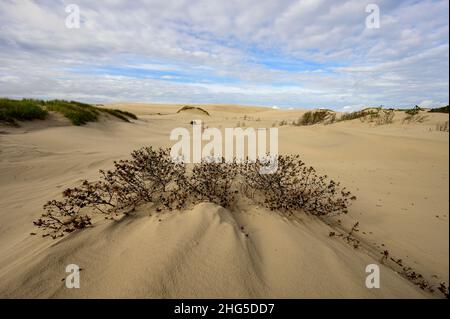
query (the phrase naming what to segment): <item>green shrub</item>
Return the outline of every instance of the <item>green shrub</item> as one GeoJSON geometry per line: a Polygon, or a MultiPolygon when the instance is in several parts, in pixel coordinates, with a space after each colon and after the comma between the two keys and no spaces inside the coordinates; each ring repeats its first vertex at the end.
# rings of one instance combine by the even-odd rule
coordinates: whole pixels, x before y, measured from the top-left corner
{"type": "Polygon", "coordinates": [[[429,110],[430,113],[449,113],[449,105],[441,107],[437,108],[434,108],[429,110]]]}
{"type": "Polygon", "coordinates": [[[102,113],[106,113],[127,122],[131,119],[137,119],[137,116],[129,112],[116,109],[101,108],[88,104],[76,101],[54,100],[47,101],[31,99],[16,100],[4,98],[0,98],[0,122],[4,122],[17,125],[17,121],[24,121],[36,119],[45,119],[48,114],[48,111],[51,111],[60,113],[70,120],[75,125],[83,125],[89,122],[93,122],[98,120],[98,116],[102,113]]]}
{"type": "Polygon", "coordinates": [[[17,121],[28,121],[36,119],[45,119],[47,115],[47,111],[42,108],[38,101],[28,99],[16,100],[4,98],[0,98],[0,122],[5,122],[10,124],[17,125],[17,121]]]}
{"type": "Polygon", "coordinates": [[[79,125],[83,125],[89,122],[93,122],[98,120],[99,109],[89,105],[77,102],[70,102],[62,100],[54,100],[45,102],[44,103],[47,110],[57,112],[62,114],[72,122],[72,124],[79,126],[79,125]]]}

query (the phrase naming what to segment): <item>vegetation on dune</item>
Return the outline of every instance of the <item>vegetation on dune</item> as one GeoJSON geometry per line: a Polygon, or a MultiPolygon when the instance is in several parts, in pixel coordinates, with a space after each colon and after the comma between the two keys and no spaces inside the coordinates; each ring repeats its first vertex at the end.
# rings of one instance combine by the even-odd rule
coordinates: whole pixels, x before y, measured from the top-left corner
{"type": "Polygon", "coordinates": [[[36,119],[40,119],[42,120],[46,118],[48,114],[48,112],[42,108],[38,102],[34,100],[29,99],[15,100],[4,98],[0,98],[0,122],[3,122],[14,125],[18,125],[17,121],[28,121],[36,119]]]}
{"type": "Polygon", "coordinates": [[[409,109],[405,109],[404,111],[407,115],[414,116],[418,114],[419,114],[419,113],[422,109],[417,105],[413,108],[409,109]]]}
{"type": "MultiPolygon", "coordinates": [[[[45,213],[33,223],[44,231],[43,236],[50,236],[55,239],[69,233],[92,226],[92,215],[99,214],[113,220],[118,213],[130,214],[139,206],[148,203],[153,203],[157,211],[179,209],[201,202],[210,202],[226,207],[233,207],[241,195],[253,203],[289,216],[299,211],[322,217],[332,215],[346,213],[352,201],[356,199],[350,192],[326,176],[319,176],[314,169],[305,165],[298,155],[279,156],[278,161],[278,170],[272,174],[261,174],[261,162],[239,162],[225,163],[221,161],[205,161],[194,165],[192,171],[188,171],[185,164],[172,162],[169,149],[156,149],[145,147],[131,153],[131,159],[115,162],[112,170],[100,172],[101,178],[93,182],[84,181],[79,187],[65,189],[62,200],[53,200],[44,205],[45,213]]],[[[401,259],[394,258],[385,248],[381,253],[381,263],[387,265],[422,289],[434,294],[436,289],[448,299],[448,286],[443,282],[436,287],[425,280],[423,276],[404,264],[401,259]]],[[[365,245],[356,234],[359,230],[359,222],[355,222],[348,232],[343,233],[336,230],[329,233],[329,237],[341,238],[355,249],[365,245]]]]}
{"type": "Polygon", "coordinates": [[[362,122],[374,123],[378,125],[392,124],[396,112],[392,109],[383,109],[380,107],[378,108],[369,108],[358,111],[347,113],[342,114],[339,121],[346,121],[358,119],[362,122]]]}
{"type": "Polygon", "coordinates": [[[444,121],[446,122],[436,124],[436,130],[442,132],[449,132],[449,121],[444,121]]]}
{"type": "Polygon", "coordinates": [[[369,113],[370,112],[366,111],[360,110],[362,111],[358,111],[347,113],[342,114],[339,120],[340,121],[346,121],[358,119],[366,117],[369,113]]]}
{"type": "Polygon", "coordinates": [[[79,103],[74,103],[62,100],[54,100],[52,101],[43,102],[43,104],[48,111],[52,111],[60,113],[70,120],[74,125],[82,125],[91,122],[97,121],[99,113],[98,109],[92,106],[79,103]]]}
{"type": "Polygon", "coordinates": [[[336,119],[336,113],[330,110],[317,110],[315,111],[309,111],[304,114],[303,115],[297,122],[293,122],[293,125],[299,126],[312,125],[321,123],[325,124],[329,124],[333,123],[336,119]]]}
{"type": "MultiPolygon", "coordinates": [[[[378,125],[392,124],[395,116],[395,111],[405,112],[406,116],[403,120],[403,123],[421,123],[425,121],[428,115],[423,114],[424,109],[416,105],[415,107],[408,109],[392,109],[394,108],[385,109],[381,107],[373,108],[366,108],[362,110],[342,114],[339,119],[336,119],[336,113],[330,110],[321,109],[321,110],[306,112],[300,119],[292,122],[292,125],[300,126],[305,125],[312,125],[321,123],[326,124],[330,124],[342,121],[349,121],[359,119],[361,122],[374,123],[378,125]]],[[[449,105],[444,107],[432,109],[427,112],[433,113],[448,113],[449,109],[449,105]]],[[[279,126],[287,125],[287,121],[284,120],[280,122],[279,126]]]]}
{"type": "Polygon", "coordinates": [[[278,156],[278,170],[272,174],[260,174],[262,163],[249,161],[226,163],[222,161],[204,161],[193,166],[192,170],[187,170],[186,164],[173,162],[168,149],[155,150],[151,146],[134,151],[131,155],[131,159],[114,162],[114,169],[107,171],[100,171],[100,180],[92,182],[84,181],[81,186],[64,190],[62,200],[53,200],[44,205],[45,213],[33,223],[48,232],[44,236],[50,235],[54,238],[90,226],[92,214],[104,214],[107,219],[118,214],[129,214],[142,204],[151,203],[155,206],[157,211],[166,210],[181,209],[189,205],[207,201],[229,208],[235,206],[240,194],[254,203],[289,215],[296,211],[303,211],[313,215],[322,216],[333,214],[347,213],[350,202],[356,198],[334,181],[329,181],[326,176],[319,176],[312,167],[307,167],[297,155],[278,156]]]}
{"type": "Polygon", "coordinates": [[[323,111],[309,111],[304,114],[300,120],[300,125],[311,125],[316,124],[322,122],[325,118],[327,114],[327,112],[323,111]]]}
{"type": "Polygon", "coordinates": [[[125,111],[120,110],[118,109],[100,108],[98,109],[102,112],[105,112],[118,118],[128,123],[130,118],[136,120],[138,119],[136,115],[132,113],[125,111]]]}
{"type": "MultiPolygon", "coordinates": [[[[130,112],[117,109],[113,109],[113,111],[117,112],[127,117],[132,119],[137,120],[138,118],[135,114],[130,112]]],[[[109,110],[108,108],[107,110],[109,110]]]]}
{"type": "Polygon", "coordinates": [[[98,120],[100,113],[109,114],[123,121],[129,122],[129,119],[137,119],[136,115],[122,110],[96,107],[92,105],[75,101],[55,100],[46,101],[30,99],[15,100],[11,99],[0,99],[0,120],[8,123],[17,124],[17,121],[26,121],[36,119],[43,119],[47,116],[48,111],[60,113],[70,120],[75,125],[83,125],[89,122],[94,122],[98,120]]]}
{"type": "Polygon", "coordinates": [[[375,123],[378,125],[392,124],[395,116],[395,111],[392,109],[382,109],[381,111],[380,109],[375,119],[375,123]]]}
{"type": "Polygon", "coordinates": [[[417,105],[413,108],[409,109],[406,109],[402,110],[406,113],[406,117],[403,119],[403,123],[408,123],[406,124],[413,123],[420,123],[424,122],[427,117],[427,115],[419,114],[424,110],[417,105]]]}
{"type": "Polygon", "coordinates": [[[189,106],[185,106],[183,107],[176,112],[178,113],[186,111],[198,111],[205,114],[206,115],[210,116],[209,112],[199,107],[189,106]]]}
{"type": "MultiPolygon", "coordinates": [[[[403,123],[409,123],[413,122],[422,123],[427,119],[427,115],[424,114],[424,109],[416,105],[414,108],[408,109],[400,109],[377,107],[372,107],[353,112],[343,113],[338,119],[334,111],[325,109],[321,109],[314,111],[309,111],[305,113],[298,120],[290,122],[286,120],[281,120],[279,123],[275,122],[272,125],[273,127],[291,124],[295,126],[302,126],[320,124],[331,124],[343,121],[350,121],[358,119],[362,122],[371,123],[378,125],[392,124],[394,121],[396,111],[405,112],[406,116],[403,120],[403,123]]],[[[444,106],[444,107],[432,109],[427,112],[435,113],[448,113],[449,106],[444,106]]]]}
{"type": "Polygon", "coordinates": [[[44,101],[43,104],[47,110],[52,111],[58,112],[62,114],[67,118],[75,125],[83,125],[89,122],[93,122],[97,121],[100,114],[105,113],[109,114],[125,122],[129,122],[129,118],[137,119],[136,115],[129,112],[123,111],[116,109],[103,108],[92,106],[92,105],[74,101],[56,100],[50,101],[44,101]]]}
{"type": "Polygon", "coordinates": [[[271,174],[262,174],[261,169],[263,165],[260,161],[243,163],[239,174],[243,177],[240,186],[242,192],[256,203],[272,210],[280,211],[289,215],[296,211],[300,210],[318,216],[322,216],[347,213],[350,201],[357,199],[351,193],[344,188],[340,188],[340,183],[328,179],[326,175],[322,176],[318,175],[315,169],[306,165],[301,159],[299,155],[287,155],[278,157],[278,167],[276,171],[271,174]]]}
{"type": "Polygon", "coordinates": [[[429,110],[430,113],[449,113],[449,105],[441,107],[437,108],[434,108],[429,110]]]}
{"type": "MultiPolygon", "coordinates": [[[[395,258],[388,250],[384,248],[384,244],[382,244],[382,250],[378,252],[381,255],[380,262],[390,268],[421,289],[433,294],[439,292],[443,297],[448,298],[449,292],[448,285],[444,282],[435,282],[433,283],[425,279],[425,277],[421,274],[405,264],[403,260],[399,258],[395,258]]],[[[340,239],[357,249],[361,246],[368,248],[367,243],[362,242],[360,236],[356,235],[360,230],[360,224],[357,220],[349,230],[342,228],[340,219],[338,221],[339,227],[333,229],[335,230],[328,233],[330,238],[340,239]]]]}

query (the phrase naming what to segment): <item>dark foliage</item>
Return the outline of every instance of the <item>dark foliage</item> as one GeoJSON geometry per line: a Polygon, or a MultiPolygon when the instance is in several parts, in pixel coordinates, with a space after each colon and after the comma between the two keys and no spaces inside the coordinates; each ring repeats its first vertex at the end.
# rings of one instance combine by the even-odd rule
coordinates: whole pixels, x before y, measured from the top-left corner
{"type": "Polygon", "coordinates": [[[206,115],[210,116],[209,112],[208,112],[202,108],[193,106],[185,106],[183,107],[176,112],[179,113],[185,111],[198,111],[205,114],[206,115]]]}
{"type": "Polygon", "coordinates": [[[417,105],[413,108],[405,110],[405,113],[411,116],[415,116],[415,115],[419,114],[419,113],[422,109],[418,106],[417,105]]]}
{"type": "Polygon", "coordinates": [[[240,165],[235,163],[231,163],[227,164],[222,161],[218,162],[212,161],[205,161],[194,166],[191,177],[187,181],[188,186],[191,193],[195,198],[195,201],[206,201],[218,204],[224,207],[230,207],[234,202],[236,198],[236,178],[238,174],[240,165]]]}
{"type": "Polygon", "coordinates": [[[429,110],[430,113],[447,113],[448,115],[449,111],[449,105],[441,107],[438,108],[434,108],[429,110]]]}
{"type": "Polygon", "coordinates": [[[332,214],[347,213],[350,202],[356,198],[334,181],[328,181],[326,176],[319,176],[312,167],[306,167],[298,155],[278,156],[278,169],[273,174],[261,174],[263,163],[250,161],[225,163],[223,159],[216,161],[210,159],[194,165],[189,173],[186,168],[186,164],[174,162],[170,156],[170,150],[161,148],[156,150],[151,147],[145,147],[133,152],[130,159],[115,162],[112,170],[100,171],[101,179],[95,182],[84,181],[79,187],[65,189],[62,200],[52,200],[44,205],[45,212],[34,224],[48,231],[55,237],[60,236],[65,232],[70,232],[90,226],[92,213],[111,215],[120,213],[128,214],[144,203],[153,203],[158,211],[165,210],[181,209],[187,205],[206,201],[230,208],[237,202],[239,190],[249,199],[270,209],[289,214],[302,210],[313,215],[322,216],[332,214]]]}
{"type": "Polygon", "coordinates": [[[278,169],[273,174],[261,174],[261,168],[262,164],[259,160],[255,163],[244,163],[241,171],[243,188],[247,190],[245,193],[251,198],[268,208],[272,210],[278,210],[286,212],[301,210],[311,214],[320,216],[325,215],[343,213],[348,213],[347,209],[351,200],[356,199],[344,188],[340,189],[340,184],[332,180],[328,180],[326,176],[319,176],[313,167],[308,167],[304,164],[299,155],[282,155],[278,157],[278,169]]]}

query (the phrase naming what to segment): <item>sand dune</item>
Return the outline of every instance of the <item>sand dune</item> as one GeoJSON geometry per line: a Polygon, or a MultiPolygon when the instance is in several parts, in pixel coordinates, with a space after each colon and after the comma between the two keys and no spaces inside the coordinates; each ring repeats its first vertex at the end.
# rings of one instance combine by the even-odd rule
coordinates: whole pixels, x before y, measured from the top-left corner
{"type": "Polygon", "coordinates": [[[324,225],[308,218],[303,221],[294,223],[272,213],[255,209],[248,213],[233,213],[213,204],[203,203],[186,212],[148,216],[148,211],[142,209],[139,216],[116,223],[101,223],[93,229],[78,233],[57,243],[37,256],[20,262],[15,266],[23,269],[22,273],[11,275],[6,282],[7,297],[107,297],[204,298],[213,297],[217,298],[314,297],[425,297],[415,287],[393,272],[386,270],[386,286],[381,290],[370,290],[361,285],[365,279],[364,267],[372,261],[368,255],[351,251],[344,245],[324,236],[327,230],[324,225]],[[67,290],[60,278],[65,279],[61,270],[69,263],[78,263],[82,269],[82,288],[67,290]],[[245,232],[250,232],[250,237],[245,236],[245,232]],[[239,228],[244,225],[244,232],[239,228]]]}
{"type": "MultiPolygon", "coordinates": [[[[403,113],[397,113],[393,124],[377,126],[357,120],[333,124],[303,127],[289,126],[280,127],[280,152],[301,154],[304,161],[346,185],[358,198],[347,215],[321,220],[300,213],[295,220],[286,219],[276,213],[245,204],[232,211],[205,202],[182,212],[158,213],[149,206],[141,207],[137,213],[118,222],[100,219],[93,227],[56,240],[29,235],[35,230],[31,222],[42,213],[42,203],[58,196],[63,189],[77,184],[83,179],[96,179],[98,169],[111,167],[113,160],[127,158],[131,150],[147,145],[170,146],[169,133],[175,126],[190,127],[190,121],[198,118],[198,114],[176,113],[183,105],[116,104],[112,106],[135,112],[140,118],[131,124],[107,119],[78,128],[56,117],[52,122],[36,122],[25,124],[20,128],[1,127],[0,142],[0,297],[181,297],[185,298],[208,297],[282,297],[431,298],[440,296],[424,291],[396,272],[395,268],[381,263],[380,251],[389,250],[390,256],[401,259],[435,285],[448,281],[449,232],[448,169],[448,133],[435,131],[436,124],[448,120],[448,115],[430,113],[423,123],[402,124],[403,113]],[[358,237],[363,243],[358,250],[337,238],[329,237],[330,231],[347,230],[357,221],[361,222],[358,237]],[[66,289],[64,285],[65,267],[70,262],[81,266],[81,289],[66,289]],[[381,266],[381,289],[365,288],[365,266],[375,262],[381,266]]],[[[208,127],[234,127],[239,122],[256,127],[271,127],[275,121],[297,119],[305,110],[285,111],[241,106],[201,105],[211,115],[203,119],[208,127]]]]}

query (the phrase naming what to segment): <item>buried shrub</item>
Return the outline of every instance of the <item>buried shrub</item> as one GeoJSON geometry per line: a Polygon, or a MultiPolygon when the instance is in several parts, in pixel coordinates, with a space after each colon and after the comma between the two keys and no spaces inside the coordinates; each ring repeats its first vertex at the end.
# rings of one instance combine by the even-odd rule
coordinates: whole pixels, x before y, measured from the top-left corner
{"type": "Polygon", "coordinates": [[[103,177],[102,180],[108,190],[108,199],[111,198],[115,199],[114,211],[124,211],[131,212],[139,205],[143,203],[149,202],[164,206],[168,208],[180,207],[184,205],[184,201],[179,205],[177,200],[171,196],[181,193],[181,186],[185,187],[184,177],[185,175],[185,167],[183,164],[173,163],[168,149],[161,149],[155,150],[149,146],[132,152],[130,160],[122,160],[114,163],[114,170],[105,171],[100,171],[103,177]]]}
{"type": "Polygon", "coordinates": [[[356,199],[350,192],[340,188],[340,184],[332,180],[328,181],[326,176],[319,176],[313,167],[307,167],[298,155],[283,155],[278,157],[278,168],[273,174],[261,174],[261,169],[262,165],[260,161],[253,163],[248,162],[244,164],[241,173],[243,178],[242,183],[246,195],[258,203],[272,210],[278,210],[286,212],[301,210],[311,214],[320,216],[332,214],[347,213],[350,201],[356,199]]]}
{"type": "Polygon", "coordinates": [[[108,217],[118,214],[129,214],[142,204],[152,203],[158,211],[164,210],[182,209],[188,205],[206,201],[230,208],[236,203],[240,192],[256,204],[288,214],[302,210],[313,215],[322,216],[333,214],[347,213],[350,202],[356,198],[334,181],[328,180],[326,176],[319,176],[313,168],[305,165],[298,155],[278,156],[278,168],[273,174],[262,174],[263,163],[249,161],[226,163],[222,159],[218,161],[206,160],[193,166],[189,172],[185,163],[173,162],[169,149],[146,147],[132,152],[130,159],[114,162],[114,168],[107,171],[100,171],[100,180],[93,182],[84,181],[80,186],[64,190],[62,200],[51,200],[44,205],[45,212],[34,224],[51,234],[53,238],[90,226],[92,214],[102,214],[108,217]]]}
{"type": "Polygon", "coordinates": [[[70,232],[90,225],[90,223],[78,224],[74,218],[81,215],[85,211],[89,213],[99,213],[109,215],[120,213],[128,214],[134,211],[136,207],[144,203],[153,203],[170,209],[183,207],[185,203],[180,186],[184,186],[185,166],[181,164],[172,163],[168,149],[161,149],[155,150],[150,147],[146,147],[132,152],[130,160],[122,160],[114,163],[114,169],[106,171],[100,170],[100,180],[95,182],[84,181],[79,187],[65,189],[62,201],[52,200],[43,205],[46,212],[34,224],[58,235],[64,232],[70,232]],[[169,186],[175,186],[169,191],[169,186]]]}
{"type": "Polygon", "coordinates": [[[230,207],[234,202],[236,198],[236,177],[237,177],[240,165],[235,162],[231,163],[224,163],[223,160],[219,162],[212,161],[204,161],[194,166],[190,178],[186,179],[188,189],[195,198],[195,201],[207,201],[226,207],[230,207]]]}

